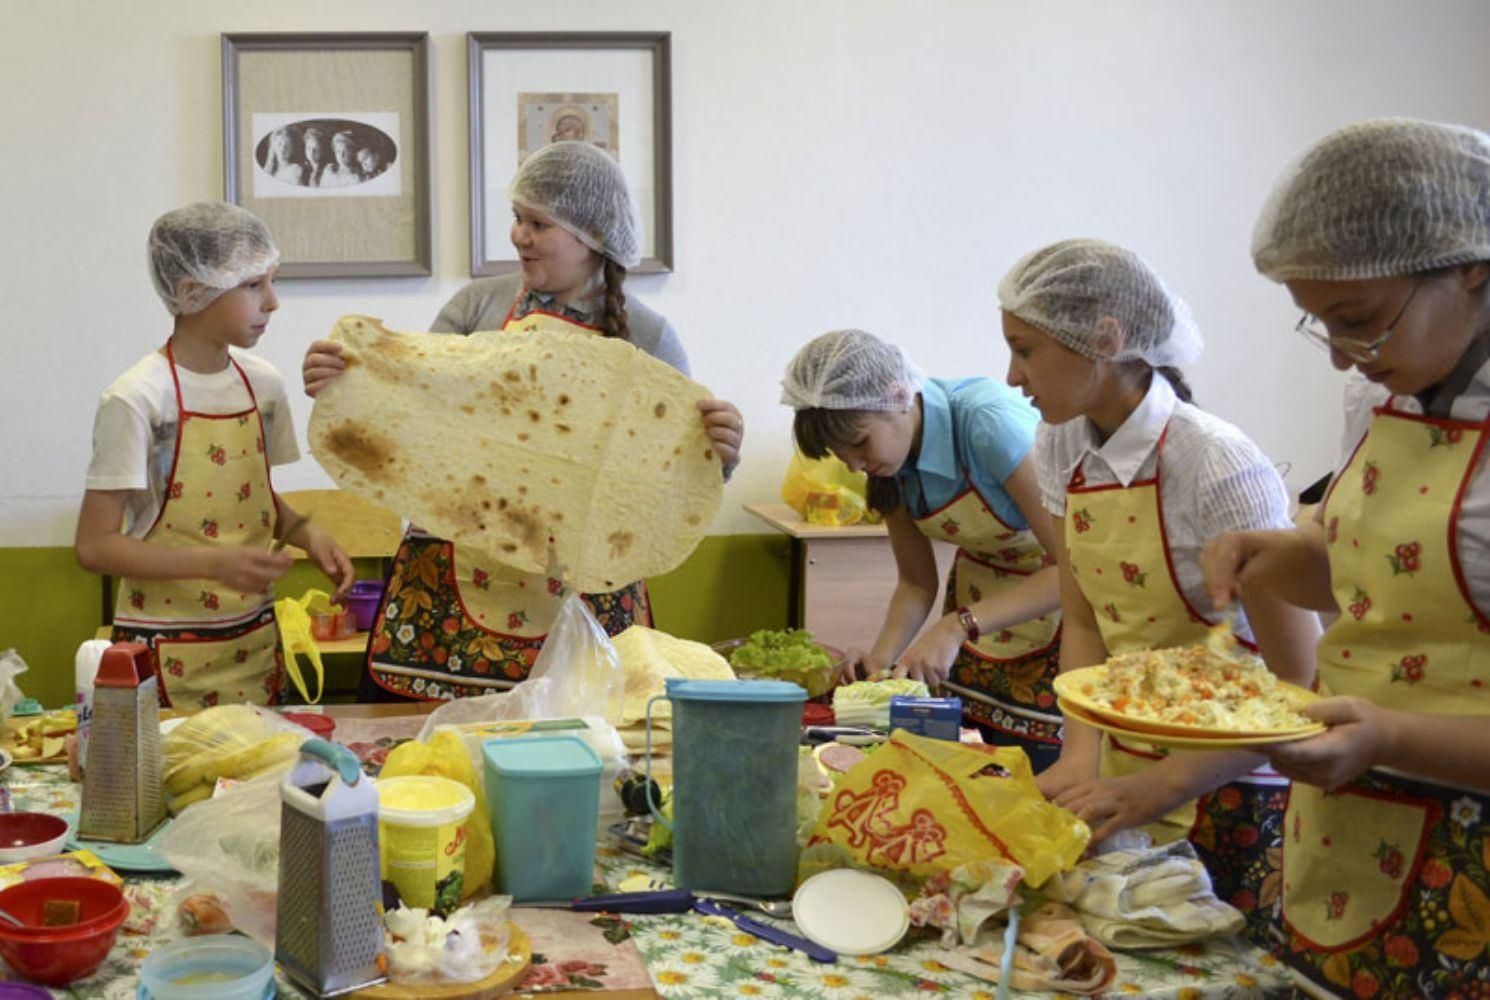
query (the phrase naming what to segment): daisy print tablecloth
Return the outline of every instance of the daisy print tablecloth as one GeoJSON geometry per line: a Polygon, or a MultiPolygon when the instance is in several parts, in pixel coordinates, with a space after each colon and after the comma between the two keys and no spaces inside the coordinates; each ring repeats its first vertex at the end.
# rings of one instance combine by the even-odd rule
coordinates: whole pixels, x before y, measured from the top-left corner
{"type": "MultiPolygon", "coordinates": [[[[630,934],[643,956],[657,991],[667,1000],[710,1000],[733,997],[821,1000],[880,1000],[884,998],[942,996],[971,1000],[993,1000],[997,987],[941,966],[934,958],[935,942],[904,943],[885,955],[841,958],[833,965],[817,963],[801,953],[774,946],[739,930],[726,920],[689,913],[627,918],[630,934]]],[[[1151,998],[1155,1000],[1242,1000],[1291,996],[1290,979],[1279,961],[1238,938],[1217,938],[1194,946],[1143,953],[1116,953],[1119,974],[1104,996],[1151,998]]],[[[599,859],[605,882],[613,887],[641,873],[660,885],[669,885],[670,872],[636,857],[602,848],[599,859]]],[[[773,920],[747,910],[748,916],[799,934],[792,921],[773,920]]],[[[1010,996],[1048,998],[1056,994],[1013,991],[1010,996]]]]}

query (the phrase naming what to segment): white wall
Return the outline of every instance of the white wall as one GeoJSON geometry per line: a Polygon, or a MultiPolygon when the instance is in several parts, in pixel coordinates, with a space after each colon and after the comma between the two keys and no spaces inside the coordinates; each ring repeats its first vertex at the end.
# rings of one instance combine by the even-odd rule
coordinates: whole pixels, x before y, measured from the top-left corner
{"type": "MultiPolygon", "coordinates": [[[[283,282],[281,310],[259,350],[295,383],[302,349],[345,311],[380,315],[395,327],[421,330],[468,275],[465,31],[670,29],[674,43],[675,275],[632,279],[632,290],[674,320],[691,355],[695,376],[740,405],[749,421],[746,455],[714,530],[759,530],[738,505],[774,495],[788,452],[789,414],[777,404],[779,370],[801,342],[826,329],[856,324],[901,342],[933,374],[1003,373],[1007,357],[997,330],[995,283],[1019,253],[1061,237],[1094,234],[1138,248],[1190,302],[1208,335],[1207,355],[1189,372],[1201,403],[1246,428],[1301,487],[1332,465],[1339,428],[1339,376],[1289,329],[1297,317],[1284,292],[1254,274],[1247,255],[1251,222],[1274,175],[1307,142],[1352,119],[1396,113],[1490,126],[1490,27],[1478,0],[1230,0],[834,2],[662,0],[484,3],[473,0],[260,0],[242,5],[196,0],[0,0],[0,130],[7,156],[0,184],[0,546],[67,543],[89,454],[92,411],[100,388],[170,332],[143,268],[143,236],[159,212],[221,193],[219,33],[244,31],[429,30],[433,42],[434,278],[283,282]]],[[[309,457],[276,477],[281,488],[330,482],[309,457]]],[[[302,434],[309,401],[295,397],[302,434]]]]}

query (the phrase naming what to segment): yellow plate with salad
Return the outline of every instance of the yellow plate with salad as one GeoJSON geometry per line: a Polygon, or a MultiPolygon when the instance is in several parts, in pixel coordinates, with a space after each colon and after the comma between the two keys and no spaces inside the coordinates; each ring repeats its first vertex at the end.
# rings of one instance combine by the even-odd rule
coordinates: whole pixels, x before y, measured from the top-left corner
{"type": "Polygon", "coordinates": [[[1059,674],[1053,685],[1062,702],[1132,733],[1213,739],[1300,737],[1323,732],[1325,727],[1301,714],[1304,707],[1318,699],[1316,694],[1276,678],[1257,657],[1220,655],[1205,645],[1123,653],[1102,664],[1059,674]]]}

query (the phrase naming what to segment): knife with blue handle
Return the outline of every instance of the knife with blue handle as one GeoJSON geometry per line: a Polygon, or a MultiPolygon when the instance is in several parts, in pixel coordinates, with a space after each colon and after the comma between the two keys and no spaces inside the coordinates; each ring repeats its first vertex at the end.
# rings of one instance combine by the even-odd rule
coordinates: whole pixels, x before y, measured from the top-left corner
{"type": "Polygon", "coordinates": [[[694,902],[693,894],[685,889],[665,890],[621,893],[551,900],[527,900],[513,903],[514,908],[538,908],[561,909],[583,912],[597,912],[643,914],[685,913],[690,911],[694,902]]]}
{"type": "Polygon", "coordinates": [[[721,917],[731,921],[738,928],[762,940],[802,952],[815,961],[829,964],[836,963],[837,953],[805,939],[752,919],[730,908],[706,898],[696,898],[693,903],[693,909],[706,915],[721,917]]]}

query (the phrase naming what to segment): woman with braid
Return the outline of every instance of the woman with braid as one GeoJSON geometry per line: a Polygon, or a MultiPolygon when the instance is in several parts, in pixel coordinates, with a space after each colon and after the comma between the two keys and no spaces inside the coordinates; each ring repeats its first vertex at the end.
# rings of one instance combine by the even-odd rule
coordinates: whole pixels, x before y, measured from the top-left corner
{"type": "MultiPolygon", "coordinates": [[[[620,338],[688,375],[688,360],[675,331],[661,315],[623,292],[626,270],[640,261],[640,229],[635,205],[620,168],[604,151],[583,142],[559,142],[537,151],[522,164],[508,191],[514,213],[510,236],[521,260],[521,272],[474,281],[444,305],[431,330],[466,335],[479,330],[568,330],[620,338]]],[[[398,552],[368,649],[366,694],[445,700],[503,689],[527,677],[564,594],[560,581],[521,573],[411,526],[398,552]]],[[[645,581],[638,581],[613,593],[582,595],[600,622],[613,636],[633,624],[652,624],[645,581]]],[[[701,419],[728,475],[738,462],[744,422],[736,406],[717,399],[700,401],[701,419]]],[[[313,396],[345,369],[337,343],[321,340],[312,344],[302,365],[306,392],[313,396]]]]}

